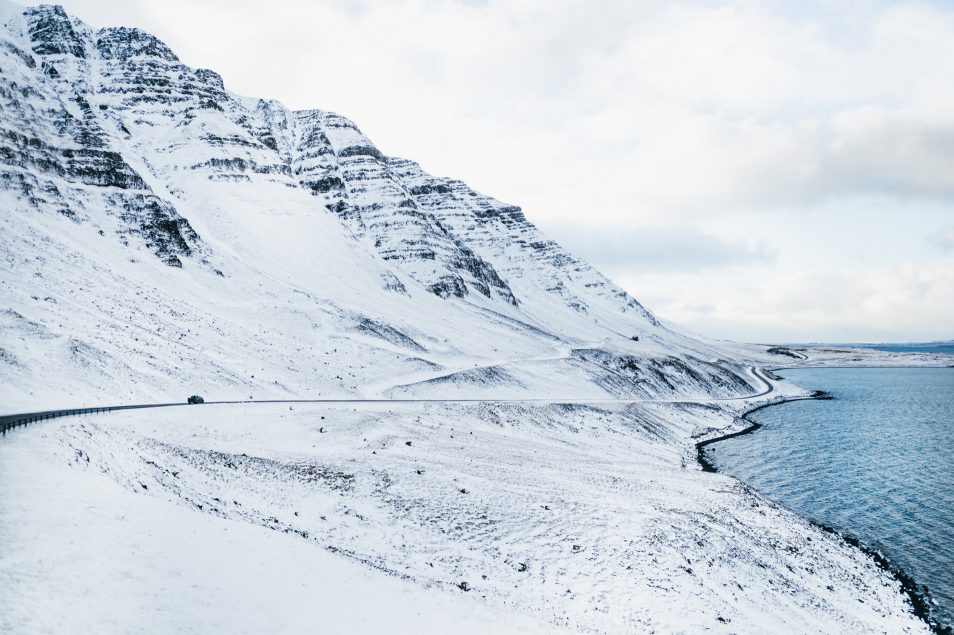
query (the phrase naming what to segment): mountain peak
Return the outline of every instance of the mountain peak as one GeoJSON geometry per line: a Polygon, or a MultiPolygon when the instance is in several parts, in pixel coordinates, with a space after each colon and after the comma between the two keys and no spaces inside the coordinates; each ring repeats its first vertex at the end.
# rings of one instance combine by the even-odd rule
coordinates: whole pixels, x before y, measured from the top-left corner
{"type": "Polygon", "coordinates": [[[39,55],[63,55],[81,58],[86,58],[86,50],[80,35],[76,31],[73,21],[61,5],[50,5],[45,4],[25,9],[23,14],[26,19],[27,29],[27,34],[31,42],[33,51],[39,55]]]}
{"type": "Polygon", "coordinates": [[[100,54],[104,59],[124,61],[139,56],[156,57],[171,62],[178,62],[179,58],[158,38],[137,28],[117,27],[111,27],[98,30],[96,45],[100,54]]]}

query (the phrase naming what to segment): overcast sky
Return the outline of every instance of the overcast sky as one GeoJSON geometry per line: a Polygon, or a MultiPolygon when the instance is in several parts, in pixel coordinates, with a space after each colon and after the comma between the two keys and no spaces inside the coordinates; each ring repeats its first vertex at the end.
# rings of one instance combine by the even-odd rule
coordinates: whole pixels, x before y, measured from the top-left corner
{"type": "Polygon", "coordinates": [[[415,159],[432,173],[463,179],[482,192],[518,205],[547,233],[600,268],[660,316],[704,334],[749,341],[898,341],[954,338],[954,8],[946,2],[719,2],[399,0],[300,2],[224,0],[61,0],[68,10],[94,26],[134,25],[158,35],[188,64],[216,69],[234,93],[275,98],[292,107],[316,107],[339,112],[354,120],[385,153],[415,159]]]}

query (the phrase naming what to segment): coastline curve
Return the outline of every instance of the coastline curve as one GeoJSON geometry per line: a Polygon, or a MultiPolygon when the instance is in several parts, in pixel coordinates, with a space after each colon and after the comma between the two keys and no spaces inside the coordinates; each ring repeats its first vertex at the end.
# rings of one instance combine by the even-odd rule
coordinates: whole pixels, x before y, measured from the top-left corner
{"type": "MultiPolygon", "coordinates": [[[[934,635],[954,635],[954,628],[940,624],[932,617],[931,606],[933,601],[927,588],[919,584],[899,566],[875,548],[868,545],[861,539],[849,532],[842,531],[826,523],[820,522],[809,516],[789,510],[804,518],[812,525],[824,532],[836,536],[850,546],[860,551],[899,583],[903,594],[908,598],[914,614],[926,624],[934,635]]],[[[705,456],[705,448],[715,443],[750,434],[762,429],[763,425],[748,418],[754,413],[770,407],[796,401],[811,400],[830,400],[835,398],[826,391],[814,390],[810,395],[798,397],[784,398],[754,407],[743,413],[739,418],[750,425],[741,430],[696,442],[697,458],[701,471],[709,473],[720,473],[717,467],[705,456]]],[[[743,480],[732,475],[725,474],[749,487],[743,480]]],[[[776,501],[779,505],[786,506],[776,501]]]]}

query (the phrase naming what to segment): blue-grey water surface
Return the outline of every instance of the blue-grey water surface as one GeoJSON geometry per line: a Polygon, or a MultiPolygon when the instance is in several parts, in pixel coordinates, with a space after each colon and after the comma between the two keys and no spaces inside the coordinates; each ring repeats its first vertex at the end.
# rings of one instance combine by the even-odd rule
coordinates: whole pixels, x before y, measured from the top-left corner
{"type": "Polygon", "coordinates": [[[758,431],[707,446],[707,457],[722,472],[736,476],[796,512],[859,538],[864,543],[879,550],[921,585],[926,585],[937,604],[934,617],[944,625],[954,625],[954,368],[789,369],[777,373],[806,388],[829,391],[835,399],[788,402],[752,413],[750,419],[764,425],[758,431]]]}

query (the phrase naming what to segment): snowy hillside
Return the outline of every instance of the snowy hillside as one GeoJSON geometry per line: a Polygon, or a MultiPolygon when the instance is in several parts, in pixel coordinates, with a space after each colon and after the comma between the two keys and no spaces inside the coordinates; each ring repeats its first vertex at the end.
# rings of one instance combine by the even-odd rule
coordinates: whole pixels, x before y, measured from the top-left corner
{"type": "Polygon", "coordinates": [[[411,161],[386,156],[346,118],[320,110],[290,111],[277,102],[232,95],[213,71],[186,67],[160,40],[134,28],[93,29],[46,4],[9,18],[0,49],[3,149],[0,161],[3,233],[2,396],[8,408],[94,401],[177,399],[194,389],[220,397],[375,395],[400,384],[400,394],[435,395],[453,386],[505,397],[531,388],[562,397],[743,394],[751,390],[740,365],[718,360],[726,354],[666,329],[632,297],[543,235],[514,207],[477,193],[459,181],[430,176],[411,161]]]}
{"type": "Polygon", "coordinates": [[[695,441],[744,426],[739,416],[746,408],[802,390],[763,378],[753,365],[791,362],[792,356],[698,338],[662,323],[623,290],[541,233],[517,207],[478,193],[459,180],[431,176],[413,161],[389,156],[343,116],[319,110],[292,111],[276,101],[233,95],[213,70],[188,68],[161,40],[132,27],[93,29],[57,6],[17,7],[0,0],[0,354],[0,413],[100,404],[179,402],[196,392],[211,400],[344,398],[436,401],[315,405],[237,404],[135,411],[46,422],[6,435],[0,451],[0,630],[48,632],[258,632],[277,630],[530,632],[766,632],[924,632],[896,581],[862,553],[725,476],[702,474],[695,462],[695,441]]]}

